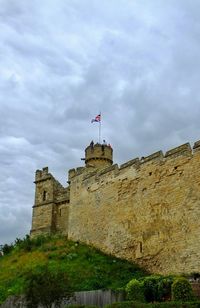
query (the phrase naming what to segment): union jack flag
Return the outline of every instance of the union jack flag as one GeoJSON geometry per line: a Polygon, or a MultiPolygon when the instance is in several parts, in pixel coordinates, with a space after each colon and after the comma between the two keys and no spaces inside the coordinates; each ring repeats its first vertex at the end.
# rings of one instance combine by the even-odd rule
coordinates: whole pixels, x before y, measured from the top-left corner
{"type": "Polygon", "coordinates": [[[100,122],[101,120],[101,114],[98,114],[95,118],[91,120],[91,123],[96,122],[100,122]]]}

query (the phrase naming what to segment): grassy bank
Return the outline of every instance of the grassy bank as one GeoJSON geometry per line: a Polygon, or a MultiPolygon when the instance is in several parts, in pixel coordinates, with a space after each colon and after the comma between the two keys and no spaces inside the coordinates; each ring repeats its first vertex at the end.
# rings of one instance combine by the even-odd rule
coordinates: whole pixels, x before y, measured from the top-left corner
{"type": "Polygon", "coordinates": [[[76,242],[68,241],[67,238],[59,236],[53,236],[51,237],[40,237],[34,240],[27,238],[22,241],[18,240],[11,251],[7,254],[0,258],[0,303],[4,301],[9,295],[17,295],[23,293],[24,283],[24,276],[27,271],[34,270],[38,267],[47,263],[53,272],[54,271],[60,270],[67,273],[71,284],[74,290],[78,291],[98,289],[118,289],[125,286],[131,279],[142,277],[148,274],[135,264],[109,256],[93,248],[76,242]]]}

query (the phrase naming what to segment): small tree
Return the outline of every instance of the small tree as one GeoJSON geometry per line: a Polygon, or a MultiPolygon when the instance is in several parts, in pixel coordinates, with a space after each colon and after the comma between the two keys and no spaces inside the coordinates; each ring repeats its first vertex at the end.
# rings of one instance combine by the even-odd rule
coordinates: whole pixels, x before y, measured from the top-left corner
{"type": "Polygon", "coordinates": [[[186,278],[182,277],[176,279],[175,280],[172,285],[172,292],[173,300],[178,301],[189,301],[193,299],[194,297],[192,287],[190,283],[186,278]]]}
{"type": "Polygon", "coordinates": [[[26,273],[25,278],[25,296],[27,303],[27,308],[37,308],[40,304],[47,308],[51,308],[53,302],[54,303],[57,308],[63,299],[64,298],[68,298],[72,296],[72,290],[69,284],[68,278],[66,274],[59,270],[55,272],[49,269],[48,265],[45,265],[38,268],[34,271],[30,271],[26,273]]]}
{"type": "Polygon", "coordinates": [[[126,285],[126,289],[127,299],[130,300],[134,300],[138,301],[143,302],[145,301],[144,296],[143,283],[135,279],[133,279],[126,285]]]}

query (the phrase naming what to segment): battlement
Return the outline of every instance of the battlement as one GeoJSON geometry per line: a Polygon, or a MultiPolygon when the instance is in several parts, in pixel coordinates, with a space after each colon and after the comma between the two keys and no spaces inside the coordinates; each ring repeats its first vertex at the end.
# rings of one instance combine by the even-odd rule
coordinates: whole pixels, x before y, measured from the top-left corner
{"type": "Polygon", "coordinates": [[[86,167],[95,168],[104,168],[108,166],[112,165],[113,161],[112,156],[113,156],[113,152],[112,147],[106,144],[101,144],[97,143],[95,144],[91,143],[85,150],[85,161],[86,167]]]}
{"type": "Polygon", "coordinates": [[[200,151],[200,140],[194,143],[193,149],[189,143],[186,143],[177,147],[173,148],[169,150],[164,154],[161,150],[149,155],[145,157],[138,158],[134,158],[131,160],[120,165],[116,164],[112,166],[107,166],[100,170],[96,169],[87,170],[87,168],[81,167],[74,169],[69,170],[69,180],[83,174],[83,180],[89,179],[95,177],[100,177],[105,174],[109,175],[111,172],[112,174],[114,169],[116,176],[120,175],[120,172],[127,168],[133,168],[138,171],[147,164],[163,164],[169,160],[177,159],[180,157],[188,157],[190,158],[197,153],[196,152],[200,151]]]}
{"type": "Polygon", "coordinates": [[[200,140],[198,141],[197,141],[194,143],[193,150],[194,153],[200,151],[200,140]]]}
{"type": "Polygon", "coordinates": [[[85,170],[85,167],[77,167],[76,169],[74,168],[69,170],[68,173],[68,181],[71,181],[71,179],[82,174],[85,170]]]}
{"type": "Polygon", "coordinates": [[[126,168],[131,166],[134,165],[136,167],[138,167],[140,163],[139,158],[135,158],[127,162],[122,164],[121,166],[120,164],[120,169],[126,168]]]}
{"type": "Polygon", "coordinates": [[[145,164],[143,163],[153,162],[151,161],[158,162],[163,161],[164,156],[162,151],[158,151],[150,155],[145,157],[141,157],[140,162],[140,163],[145,164]]]}
{"type": "Polygon", "coordinates": [[[51,178],[51,175],[48,171],[48,167],[45,167],[41,170],[36,170],[35,175],[35,183],[39,181],[42,181],[48,179],[46,178],[51,178]]]}
{"type": "Polygon", "coordinates": [[[172,149],[166,152],[165,157],[166,158],[175,158],[175,157],[183,155],[184,156],[190,156],[192,155],[192,151],[191,147],[189,143],[186,143],[182,145],[172,149]]]}

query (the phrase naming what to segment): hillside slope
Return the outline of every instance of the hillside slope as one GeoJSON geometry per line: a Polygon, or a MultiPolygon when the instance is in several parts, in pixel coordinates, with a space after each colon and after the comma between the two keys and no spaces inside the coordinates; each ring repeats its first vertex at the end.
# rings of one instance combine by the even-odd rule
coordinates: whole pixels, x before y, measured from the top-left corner
{"type": "Polygon", "coordinates": [[[17,240],[11,252],[8,254],[0,258],[0,303],[2,302],[10,295],[22,294],[24,286],[24,276],[27,271],[38,269],[36,268],[47,263],[53,272],[54,271],[60,270],[67,273],[71,284],[74,290],[78,291],[98,289],[117,289],[125,286],[126,283],[133,278],[139,278],[147,275],[147,273],[134,264],[107,255],[91,247],[75,242],[67,240],[67,238],[59,236],[54,236],[50,237],[39,237],[34,240],[30,240],[28,236],[23,240],[17,240]]]}

